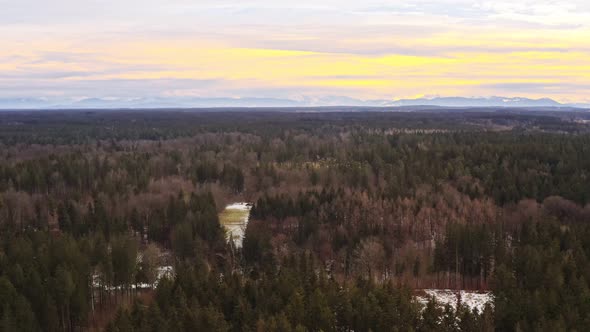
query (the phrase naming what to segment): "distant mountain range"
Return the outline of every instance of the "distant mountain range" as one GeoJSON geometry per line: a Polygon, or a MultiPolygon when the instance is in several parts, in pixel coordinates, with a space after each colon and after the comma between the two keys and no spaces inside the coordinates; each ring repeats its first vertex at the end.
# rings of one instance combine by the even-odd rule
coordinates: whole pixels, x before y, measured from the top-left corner
{"type": "Polygon", "coordinates": [[[444,97],[409,99],[391,100],[363,100],[338,96],[329,96],[327,97],[303,97],[296,100],[292,99],[264,98],[212,98],[178,97],[128,98],[89,98],[74,100],[39,98],[0,98],[0,109],[71,109],[156,108],[204,108],[227,107],[312,107],[335,106],[376,107],[406,107],[410,106],[449,107],[494,107],[531,108],[535,107],[546,108],[590,108],[590,104],[564,104],[548,98],[537,99],[497,97],[480,97],[476,98],[458,97],[444,97]]]}

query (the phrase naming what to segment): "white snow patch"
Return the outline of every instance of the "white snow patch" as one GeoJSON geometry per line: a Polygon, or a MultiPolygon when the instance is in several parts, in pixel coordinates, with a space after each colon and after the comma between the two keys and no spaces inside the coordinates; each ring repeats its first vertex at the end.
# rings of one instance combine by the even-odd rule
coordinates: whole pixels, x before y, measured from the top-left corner
{"type": "Polygon", "coordinates": [[[174,277],[174,270],[172,266],[161,266],[157,268],[158,273],[157,276],[156,283],[161,279],[165,277],[170,279],[174,277]]]}
{"type": "MultiPolygon", "coordinates": [[[[172,266],[161,266],[157,268],[157,276],[156,280],[153,285],[146,283],[141,283],[129,285],[131,289],[149,289],[156,288],[160,280],[165,277],[168,278],[174,278],[174,270],[172,266]]],[[[94,274],[92,277],[92,284],[94,288],[101,288],[109,291],[120,290],[124,288],[121,286],[117,286],[105,285],[102,281],[102,276],[99,274],[94,274]]]]}
{"type": "Polygon", "coordinates": [[[239,203],[234,203],[230,204],[225,207],[226,210],[239,210],[250,211],[252,207],[252,204],[250,203],[238,202],[239,203]]]}
{"type": "Polygon", "coordinates": [[[480,292],[460,290],[461,291],[446,289],[425,289],[423,290],[426,295],[417,295],[416,299],[420,304],[426,305],[431,297],[435,298],[436,302],[444,306],[449,305],[455,310],[457,309],[457,305],[459,301],[465,306],[471,310],[476,309],[481,313],[487,304],[493,306],[493,295],[490,291],[484,292],[480,292]]]}

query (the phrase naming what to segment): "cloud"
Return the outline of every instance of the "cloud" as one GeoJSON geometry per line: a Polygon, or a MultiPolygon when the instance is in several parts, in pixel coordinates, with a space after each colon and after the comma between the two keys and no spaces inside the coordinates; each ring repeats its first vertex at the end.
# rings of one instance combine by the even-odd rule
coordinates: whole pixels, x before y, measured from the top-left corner
{"type": "Polygon", "coordinates": [[[40,2],[36,0],[0,1],[0,35],[3,45],[0,55],[0,96],[88,96],[105,97],[114,96],[137,97],[172,94],[260,97],[286,97],[302,95],[347,95],[357,98],[390,98],[429,94],[452,95],[491,95],[509,91],[536,98],[547,93],[567,100],[583,100],[587,94],[590,74],[590,2],[577,0],[565,3],[552,1],[418,0],[402,2],[335,0],[270,1],[204,0],[130,0],[126,1],[104,0],[40,2]]]}
{"type": "Polygon", "coordinates": [[[578,84],[565,82],[519,82],[517,83],[504,83],[484,84],[482,87],[498,90],[509,91],[517,91],[523,93],[539,92],[542,91],[549,94],[563,94],[573,91],[590,91],[590,83],[586,84],[582,83],[578,84]]]}

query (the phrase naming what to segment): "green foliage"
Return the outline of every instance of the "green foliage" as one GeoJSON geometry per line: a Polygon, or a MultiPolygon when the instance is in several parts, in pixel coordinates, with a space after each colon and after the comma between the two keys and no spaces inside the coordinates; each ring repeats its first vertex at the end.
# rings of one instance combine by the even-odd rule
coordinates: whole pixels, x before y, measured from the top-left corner
{"type": "MultiPolygon", "coordinates": [[[[220,280],[214,273],[204,273],[192,269],[182,270],[182,275],[174,281],[164,281],[159,285],[155,302],[145,311],[139,302],[131,310],[132,316],[137,315],[134,320],[136,331],[146,319],[150,326],[168,327],[172,325],[183,326],[186,330],[229,331],[254,331],[259,329],[274,331],[332,331],[353,330],[357,331],[406,330],[411,329],[420,319],[419,307],[411,301],[411,291],[387,285],[380,286],[370,283],[360,283],[344,287],[320,274],[319,278],[312,269],[308,272],[299,270],[300,262],[295,258],[283,266],[280,273],[262,273],[257,281],[237,274],[227,275],[220,280]]],[[[113,328],[118,328],[118,324],[126,323],[115,320],[113,328]]]]}
{"type": "Polygon", "coordinates": [[[499,328],[509,330],[518,328],[524,331],[540,330],[545,331],[572,330],[584,330],[590,321],[590,291],[587,282],[590,277],[589,262],[587,258],[590,251],[590,244],[587,237],[590,233],[590,227],[586,224],[573,225],[566,228],[555,222],[546,221],[525,224],[514,237],[520,240],[511,258],[498,268],[494,278],[495,308],[496,323],[499,328]]]}

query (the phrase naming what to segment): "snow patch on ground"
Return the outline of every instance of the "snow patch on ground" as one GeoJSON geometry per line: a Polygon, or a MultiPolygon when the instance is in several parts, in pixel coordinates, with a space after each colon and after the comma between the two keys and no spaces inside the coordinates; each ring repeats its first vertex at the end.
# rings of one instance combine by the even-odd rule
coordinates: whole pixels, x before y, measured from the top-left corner
{"type": "MultiPolygon", "coordinates": [[[[149,289],[156,288],[159,282],[163,278],[167,278],[171,279],[174,278],[174,270],[172,266],[161,266],[157,268],[157,276],[156,280],[153,285],[146,283],[139,283],[130,285],[130,289],[149,289]]],[[[111,286],[105,285],[101,279],[101,274],[94,274],[92,280],[92,284],[95,289],[101,288],[108,291],[120,290],[123,289],[123,286],[111,286]]]]}
{"type": "Polygon", "coordinates": [[[252,207],[252,204],[250,203],[238,202],[240,203],[235,203],[227,205],[225,208],[227,210],[239,210],[250,211],[252,207]]]}
{"type": "Polygon", "coordinates": [[[458,302],[467,307],[471,310],[476,309],[481,313],[487,304],[493,305],[493,295],[490,291],[482,292],[459,290],[461,291],[446,289],[424,289],[421,294],[416,296],[416,300],[421,304],[426,305],[431,297],[435,298],[436,302],[444,306],[448,304],[455,310],[456,310],[458,302]]]}

